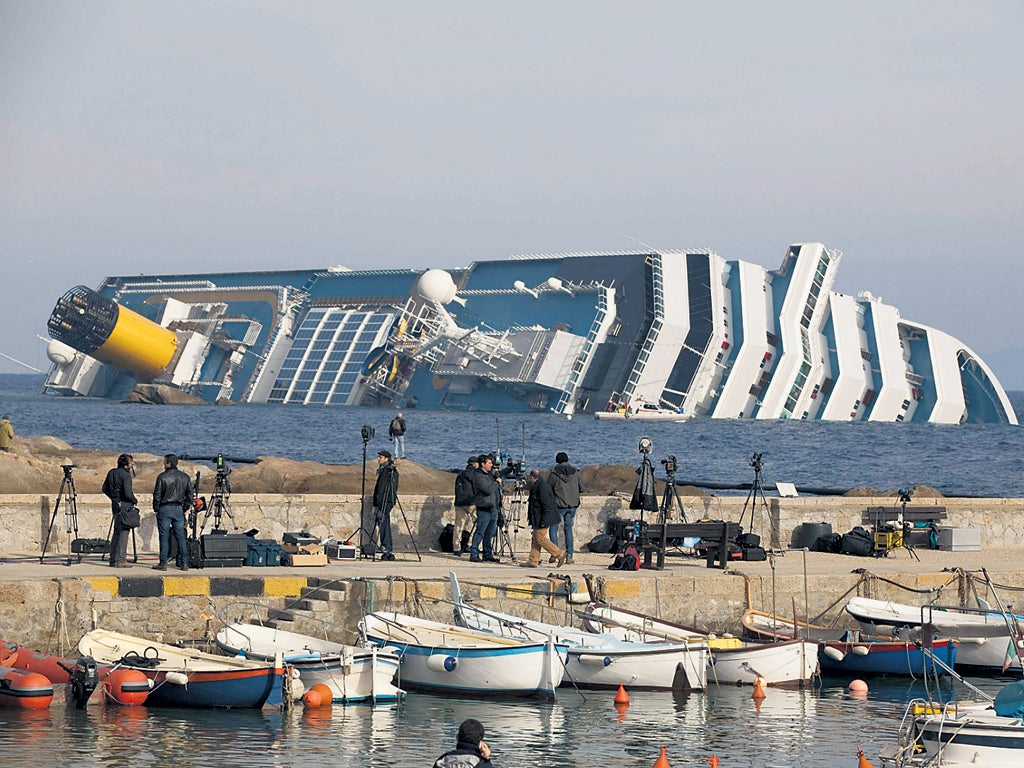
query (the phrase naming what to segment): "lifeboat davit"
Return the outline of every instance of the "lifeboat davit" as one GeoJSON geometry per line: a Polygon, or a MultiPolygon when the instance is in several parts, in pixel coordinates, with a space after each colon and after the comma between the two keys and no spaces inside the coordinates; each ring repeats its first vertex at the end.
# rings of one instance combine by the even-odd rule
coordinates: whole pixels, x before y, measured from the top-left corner
{"type": "Polygon", "coordinates": [[[8,667],[0,667],[0,707],[27,709],[46,709],[53,700],[53,685],[50,680],[41,674],[8,667]]]}

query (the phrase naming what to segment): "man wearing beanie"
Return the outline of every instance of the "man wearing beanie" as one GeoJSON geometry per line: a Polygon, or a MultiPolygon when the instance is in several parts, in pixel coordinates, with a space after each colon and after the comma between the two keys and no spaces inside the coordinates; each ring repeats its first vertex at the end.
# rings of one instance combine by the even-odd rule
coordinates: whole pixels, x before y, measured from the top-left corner
{"type": "MultiPolygon", "coordinates": [[[[548,475],[548,481],[554,493],[565,537],[565,564],[572,564],[574,551],[573,528],[575,517],[583,490],[579,472],[570,464],[568,454],[560,451],[556,456],[556,465],[548,475]]],[[[558,545],[558,535],[559,523],[550,527],[550,539],[553,544],[558,545]]],[[[552,556],[548,562],[556,562],[558,558],[552,556]]]]}
{"type": "Polygon", "coordinates": [[[434,764],[434,768],[492,768],[492,764],[489,759],[491,753],[487,744],[483,741],[484,733],[484,727],[478,720],[470,718],[462,722],[458,731],[456,748],[438,757],[434,764]]]}

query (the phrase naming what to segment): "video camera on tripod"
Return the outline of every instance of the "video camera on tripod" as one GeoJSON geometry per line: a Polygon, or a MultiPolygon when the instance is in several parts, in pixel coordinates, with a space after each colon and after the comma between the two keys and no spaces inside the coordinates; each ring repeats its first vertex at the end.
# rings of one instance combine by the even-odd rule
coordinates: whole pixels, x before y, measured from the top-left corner
{"type": "Polygon", "coordinates": [[[754,469],[756,473],[760,473],[763,469],[762,452],[757,452],[753,454],[751,459],[748,465],[754,469]]]}

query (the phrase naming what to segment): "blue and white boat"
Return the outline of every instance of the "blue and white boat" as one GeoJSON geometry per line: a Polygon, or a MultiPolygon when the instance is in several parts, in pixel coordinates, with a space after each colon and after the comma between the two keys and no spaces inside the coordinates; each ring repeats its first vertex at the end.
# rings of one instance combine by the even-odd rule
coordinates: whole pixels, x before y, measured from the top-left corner
{"type": "Polygon", "coordinates": [[[489,695],[515,695],[554,698],[556,689],[562,681],[568,647],[549,638],[539,642],[529,642],[397,613],[375,612],[365,616],[359,626],[365,638],[382,646],[397,649],[401,656],[399,684],[404,687],[442,693],[474,696],[489,695]]]}
{"type": "Polygon", "coordinates": [[[632,689],[692,691],[707,689],[708,644],[703,637],[680,643],[641,643],[624,641],[608,633],[592,633],[585,630],[528,620],[513,615],[480,609],[465,602],[455,573],[450,573],[455,622],[459,625],[505,637],[511,637],[526,641],[542,641],[550,637],[568,646],[566,673],[562,685],[596,689],[617,689],[621,683],[632,689]]]}
{"type": "Polygon", "coordinates": [[[102,663],[140,671],[153,682],[153,687],[146,700],[146,706],[171,706],[197,708],[258,708],[281,705],[284,701],[286,684],[291,674],[280,658],[268,662],[214,655],[194,649],[174,646],[98,628],[86,634],[79,643],[79,652],[102,663]]]}
{"type": "Polygon", "coordinates": [[[400,658],[398,652],[390,648],[381,648],[371,644],[366,647],[347,645],[302,634],[265,626],[236,623],[224,627],[216,636],[217,645],[227,653],[270,662],[279,655],[298,672],[306,690],[317,684],[325,685],[332,691],[334,703],[393,701],[402,698],[406,693],[392,683],[398,672],[400,658]]]}

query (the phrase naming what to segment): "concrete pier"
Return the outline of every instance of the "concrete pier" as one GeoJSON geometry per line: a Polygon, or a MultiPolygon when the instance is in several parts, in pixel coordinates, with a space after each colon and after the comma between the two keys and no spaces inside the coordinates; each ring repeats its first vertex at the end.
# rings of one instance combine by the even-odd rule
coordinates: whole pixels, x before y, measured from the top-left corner
{"type": "MultiPolygon", "coordinates": [[[[403,497],[403,509],[423,559],[416,560],[400,511],[392,515],[399,555],[395,562],[339,561],[324,567],[253,567],[154,572],[156,538],[153,517],[143,502],[143,522],[136,540],[141,561],[131,569],[111,569],[95,554],[65,566],[68,550],[65,514],[52,515],[52,497],[2,496],[0,504],[0,637],[32,647],[71,655],[82,633],[98,626],[170,642],[211,636],[226,621],[268,620],[295,630],[351,642],[362,611],[383,608],[450,620],[448,571],[457,571],[465,594],[482,606],[555,622],[570,621],[587,596],[584,574],[591,574],[595,596],[617,605],[718,631],[738,631],[738,618],[747,606],[826,623],[848,623],[841,607],[850,596],[863,595],[910,603],[973,604],[975,593],[986,597],[980,569],[985,566],[1005,602],[1020,608],[1024,586],[1023,500],[953,499],[915,501],[945,506],[949,527],[981,527],[981,551],[950,552],[924,549],[895,551],[878,558],[787,550],[799,523],[828,521],[838,533],[860,524],[862,510],[879,504],[879,498],[772,498],[745,521],[777,554],[764,562],[733,562],[725,569],[707,568],[703,559],[670,553],[664,570],[608,571],[612,556],[586,553],[584,545],[612,517],[633,517],[624,499],[588,497],[577,515],[575,564],[561,568],[522,569],[529,545],[528,529],[512,530],[516,561],[504,556],[502,564],[478,564],[436,551],[442,519],[450,519],[449,497],[403,497]],[[52,519],[54,524],[44,564],[39,555],[52,519]]],[[[233,520],[221,520],[227,528],[259,529],[258,537],[279,540],[285,531],[306,530],[319,537],[346,538],[359,528],[359,496],[236,496],[230,497],[233,520]]],[[[104,496],[78,495],[79,537],[104,538],[109,524],[109,506],[104,496]]],[[[683,498],[688,518],[739,519],[745,498],[683,498]]]]}

